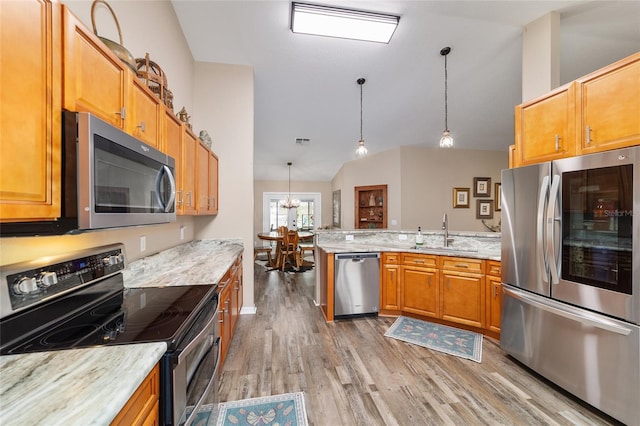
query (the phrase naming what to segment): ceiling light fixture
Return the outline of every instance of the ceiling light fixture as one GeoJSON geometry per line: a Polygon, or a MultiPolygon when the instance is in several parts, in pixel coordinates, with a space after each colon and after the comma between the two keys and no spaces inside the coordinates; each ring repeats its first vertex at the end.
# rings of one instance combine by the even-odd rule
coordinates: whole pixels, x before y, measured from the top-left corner
{"type": "Polygon", "coordinates": [[[364,78],[360,78],[357,80],[357,84],[360,85],[360,138],[358,146],[356,153],[357,156],[361,157],[366,155],[368,151],[365,146],[365,142],[363,138],[363,116],[362,112],[363,108],[363,86],[366,80],[364,78]]]}
{"type": "Polygon", "coordinates": [[[448,88],[447,83],[448,79],[447,68],[447,55],[450,53],[451,49],[450,47],[445,47],[441,49],[440,53],[443,57],[444,55],[445,73],[445,129],[439,143],[441,148],[449,148],[453,147],[454,142],[449,130],[448,125],[448,88]]]}
{"type": "Polygon", "coordinates": [[[288,178],[289,188],[288,197],[285,199],[279,201],[279,203],[280,207],[290,209],[299,207],[300,203],[301,202],[297,199],[291,197],[291,170],[292,162],[288,162],[287,164],[289,168],[289,180],[288,178]]]}
{"type": "Polygon", "coordinates": [[[399,22],[399,16],[329,6],[292,2],[291,21],[291,32],[315,35],[385,43],[389,42],[399,22]]]}

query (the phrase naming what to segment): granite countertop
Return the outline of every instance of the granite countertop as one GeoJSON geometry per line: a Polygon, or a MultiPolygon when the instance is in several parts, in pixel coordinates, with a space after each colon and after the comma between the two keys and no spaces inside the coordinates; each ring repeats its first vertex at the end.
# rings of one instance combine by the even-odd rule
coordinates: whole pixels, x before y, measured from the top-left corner
{"type": "Polygon", "coordinates": [[[416,249],[415,238],[415,232],[397,231],[382,231],[374,232],[369,231],[342,231],[318,234],[316,242],[318,247],[329,253],[366,252],[398,252],[417,253],[474,258],[501,261],[501,245],[500,234],[496,233],[476,232],[450,232],[449,235],[453,240],[448,247],[444,247],[443,233],[436,231],[427,231],[423,233],[424,243],[421,248],[416,249]]]}
{"type": "Polygon", "coordinates": [[[224,240],[196,240],[129,263],[123,273],[125,287],[131,288],[140,287],[153,287],[191,285],[208,285],[218,283],[244,249],[242,240],[228,239],[224,240]]]}
{"type": "MultiPolygon", "coordinates": [[[[0,356],[0,425],[45,425],[55,424],[102,425],[107,424],[116,416],[148,374],[166,351],[166,342],[109,346],[14,355],[0,356]]],[[[130,288],[209,284],[218,283],[243,249],[242,241],[234,239],[220,240],[196,240],[132,262],[123,271],[125,286],[130,288]]]]}
{"type": "Polygon", "coordinates": [[[0,422],[3,426],[16,425],[106,425],[112,421],[166,351],[166,344],[161,342],[34,353],[18,355],[0,356],[0,422]]]}

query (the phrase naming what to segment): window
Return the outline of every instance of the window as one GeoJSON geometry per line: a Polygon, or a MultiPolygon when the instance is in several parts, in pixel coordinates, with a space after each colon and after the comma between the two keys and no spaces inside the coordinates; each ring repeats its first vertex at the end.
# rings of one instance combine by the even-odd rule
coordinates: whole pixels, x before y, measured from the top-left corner
{"type": "Polygon", "coordinates": [[[275,230],[280,226],[287,226],[290,213],[295,215],[295,223],[298,230],[303,231],[312,231],[322,226],[321,223],[321,193],[302,193],[290,194],[294,197],[300,200],[300,206],[296,209],[287,209],[279,206],[279,201],[287,196],[287,193],[265,192],[263,195],[263,231],[275,230]]]}

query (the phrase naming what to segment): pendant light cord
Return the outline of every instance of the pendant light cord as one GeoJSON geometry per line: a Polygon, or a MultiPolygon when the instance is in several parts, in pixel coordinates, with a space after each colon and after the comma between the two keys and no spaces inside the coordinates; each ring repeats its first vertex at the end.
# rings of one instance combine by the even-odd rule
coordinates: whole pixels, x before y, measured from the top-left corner
{"type": "Polygon", "coordinates": [[[447,61],[447,57],[448,53],[444,54],[445,72],[445,130],[449,132],[448,125],[448,87],[447,80],[448,82],[447,61]]]}
{"type": "Polygon", "coordinates": [[[360,84],[360,132],[361,136],[360,140],[363,140],[363,84],[360,84]]]}

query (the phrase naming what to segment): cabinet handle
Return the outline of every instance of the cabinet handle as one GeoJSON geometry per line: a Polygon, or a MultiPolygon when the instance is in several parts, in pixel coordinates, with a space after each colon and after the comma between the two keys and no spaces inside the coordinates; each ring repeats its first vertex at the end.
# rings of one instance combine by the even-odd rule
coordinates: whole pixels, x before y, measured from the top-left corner
{"type": "Polygon", "coordinates": [[[497,296],[497,289],[498,287],[495,283],[494,286],[494,298],[498,297],[497,296]]]}
{"type": "Polygon", "coordinates": [[[178,190],[177,193],[178,197],[177,198],[176,203],[178,206],[182,206],[183,204],[183,192],[182,190],[178,190]]]}
{"type": "Polygon", "coordinates": [[[591,129],[589,125],[587,125],[585,130],[586,132],[585,138],[586,140],[586,144],[590,144],[592,140],[591,137],[591,129]]]}
{"type": "Polygon", "coordinates": [[[224,309],[220,311],[222,315],[220,317],[219,323],[224,324],[224,319],[225,313],[226,313],[224,309]]]}
{"type": "Polygon", "coordinates": [[[422,260],[416,259],[418,260],[414,260],[414,263],[424,264],[424,260],[422,260]]]}
{"type": "Polygon", "coordinates": [[[450,278],[447,278],[447,289],[450,289],[450,278]]]}
{"type": "Polygon", "coordinates": [[[555,150],[558,151],[559,151],[559,142],[560,138],[558,134],[556,134],[555,137],[555,150]]]}
{"type": "Polygon", "coordinates": [[[116,115],[120,115],[120,118],[123,120],[127,119],[126,118],[126,108],[124,107],[118,112],[117,110],[115,113],[116,115]]]}
{"type": "Polygon", "coordinates": [[[146,128],[145,122],[143,121],[138,125],[136,126],[143,132],[145,132],[146,128]]]}
{"type": "Polygon", "coordinates": [[[464,268],[469,268],[468,264],[455,264],[455,267],[464,268]]]}
{"type": "Polygon", "coordinates": [[[192,206],[192,194],[190,190],[189,192],[187,192],[188,203],[187,206],[190,207],[192,206]]]}

